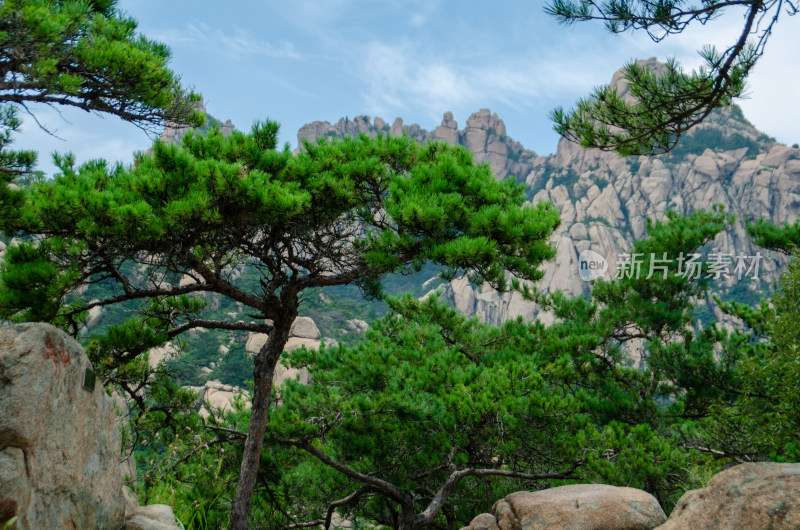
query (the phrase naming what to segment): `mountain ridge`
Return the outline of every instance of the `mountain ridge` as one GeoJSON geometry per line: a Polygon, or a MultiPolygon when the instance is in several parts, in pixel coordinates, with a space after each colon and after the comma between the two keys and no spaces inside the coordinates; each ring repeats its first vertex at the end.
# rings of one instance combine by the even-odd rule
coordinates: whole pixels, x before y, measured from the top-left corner
{"type": "MultiPolygon", "coordinates": [[[[591,286],[579,276],[580,254],[590,251],[600,255],[609,265],[603,277],[610,279],[617,269],[617,259],[631,248],[634,241],[645,237],[647,220],[663,220],[668,209],[684,215],[719,203],[736,216],[736,223],[704,250],[706,259],[713,250],[720,254],[751,256],[761,255],[757,280],[729,275],[714,282],[709,292],[725,298],[752,303],[767,295],[788,260],[785,256],[754,247],[746,233],[745,222],[763,217],[777,223],[794,222],[800,213],[800,150],[780,144],[751,125],[738,106],[713,112],[705,121],[687,133],[670,153],[653,157],[642,156],[622,158],[612,153],[584,148],[561,138],[555,153],[541,156],[508,136],[503,120],[487,108],[471,114],[461,130],[450,112],[445,112],[441,123],[430,131],[397,118],[390,124],[379,117],[342,118],[336,122],[316,121],[304,125],[297,133],[299,150],[305,141],[359,135],[406,134],[420,142],[439,140],[468,147],[478,162],[487,162],[499,179],[512,176],[526,188],[529,201],[551,200],[561,213],[562,224],[551,239],[558,253],[545,267],[545,276],[536,286],[544,292],[562,291],[569,296],[586,296],[591,286]]],[[[437,292],[465,314],[496,324],[515,317],[551,323],[553,317],[515,293],[498,293],[486,286],[471,285],[465,277],[446,282],[430,277],[433,268],[426,268],[421,275],[402,279],[402,285],[425,297],[437,292]]],[[[722,313],[710,294],[699,301],[698,319],[717,320],[730,327],[743,325],[722,313]]],[[[338,305],[345,299],[350,306],[348,318],[369,318],[366,311],[375,312],[375,305],[364,304],[355,290],[337,293],[338,305]]],[[[340,324],[325,323],[323,308],[305,308],[319,321],[324,335],[333,332],[336,339],[348,336],[340,324]]],[[[225,135],[233,131],[233,124],[210,117],[205,128],[217,125],[225,135]]],[[[186,129],[167,129],[161,139],[177,142],[186,129]]],[[[618,70],[610,80],[625,98],[625,82],[618,70]]],[[[653,58],[639,62],[656,69],[660,64],[653,58]]]]}
{"type": "MultiPolygon", "coordinates": [[[[706,121],[688,132],[671,153],[652,157],[621,157],[612,153],[583,148],[562,138],[554,154],[540,156],[506,135],[505,125],[498,115],[485,108],[468,116],[464,129],[460,129],[451,112],[445,112],[441,123],[429,132],[417,124],[406,125],[400,117],[390,125],[380,117],[359,116],[335,122],[317,121],[304,125],[298,132],[298,145],[321,138],[385,134],[396,136],[404,133],[421,142],[437,140],[465,146],[473,152],[476,161],[488,163],[499,179],[511,176],[526,186],[531,202],[550,199],[561,212],[562,224],[551,240],[557,249],[557,257],[545,268],[546,275],[537,285],[544,292],[559,290],[576,297],[587,294],[590,286],[578,276],[580,252],[590,250],[599,254],[610,264],[604,277],[612,278],[619,256],[631,248],[633,241],[645,237],[647,220],[663,220],[668,209],[684,215],[719,203],[738,218],[732,228],[720,235],[709,250],[724,255],[754,257],[761,253],[757,280],[743,283],[734,274],[722,279],[712,291],[726,298],[754,300],[774,284],[787,260],[783,255],[754,247],[747,235],[744,222],[765,217],[776,223],[793,222],[800,212],[800,149],[784,146],[757,130],[746,119],[738,106],[713,112],[706,121]]],[[[461,311],[496,325],[509,318],[552,320],[550,315],[540,313],[536,306],[513,293],[497,293],[484,286],[472,286],[464,278],[436,288],[461,311]]],[[[702,303],[721,320],[731,322],[718,309],[710,297],[702,303]]],[[[624,95],[624,82],[618,70],[611,79],[624,95]]],[[[639,62],[655,68],[660,65],[654,58],[639,62]]]]}

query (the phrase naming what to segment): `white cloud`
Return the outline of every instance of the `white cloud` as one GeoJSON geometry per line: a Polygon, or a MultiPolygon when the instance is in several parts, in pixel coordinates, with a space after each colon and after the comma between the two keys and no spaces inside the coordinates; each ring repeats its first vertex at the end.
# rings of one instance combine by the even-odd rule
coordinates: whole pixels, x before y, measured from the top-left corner
{"type": "Polygon", "coordinates": [[[429,119],[439,119],[443,111],[470,112],[485,107],[504,107],[515,110],[530,109],[543,103],[571,105],[576,97],[586,94],[595,86],[609,81],[614,70],[622,63],[607,57],[597,61],[568,51],[572,48],[577,49],[584,45],[582,35],[577,35],[559,48],[545,50],[523,49],[513,56],[497,53],[476,54],[466,57],[455,46],[433,50],[417,43],[375,41],[365,46],[363,53],[352,56],[354,74],[360,82],[365,110],[373,114],[388,116],[414,112],[421,113],[429,119]],[[569,101],[559,104],[559,97],[570,95],[569,101]]]}
{"type": "Polygon", "coordinates": [[[452,54],[442,53],[435,54],[411,43],[392,44],[383,42],[372,42],[355,69],[363,84],[363,97],[368,111],[381,114],[422,109],[430,116],[440,116],[443,111],[466,107],[475,109],[499,102],[514,108],[528,107],[531,101],[568,86],[586,87],[587,83],[580,73],[566,71],[555,62],[546,60],[508,60],[496,61],[492,58],[486,58],[481,61],[465,61],[452,54]]]}
{"type": "Polygon", "coordinates": [[[363,83],[364,91],[363,96],[369,111],[379,114],[418,108],[441,113],[444,108],[473,99],[476,95],[470,85],[470,80],[461,72],[445,61],[421,54],[411,46],[373,42],[366,47],[366,52],[357,68],[357,74],[363,83]]]}
{"type": "Polygon", "coordinates": [[[235,59],[249,59],[255,57],[264,57],[295,60],[302,59],[303,55],[295,50],[291,42],[285,41],[275,44],[261,39],[249,30],[240,27],[236,27],[225,30],[210,26],[202,22],[189,22],[181,29],[153,34],[150,38],[164,42],[172,47],[183,46],[198,47],[208,52],[228,58],[235,59]]]}
{"type": "MultiPolygon", "coordinates": [[[[735,43],[743,26],[742,13],[734,10],[705,25],[693,25],[679,35],[671,36],[656,44],[641,32],[627,32],[620,35],[608,34],[599,25],[583,24],[560,29],[552,46],[543,46],[541,38],[526,42],[516,41],[507,48],[500,40],[491,44],[466,42],[462,39],[394,39],[379,37],[368,43],[338,42],[331,47],[355,79],[360,90],[363,112],[391,119],[394,115],[434,124],[445,110],[451,110],[458,116],[486,106],[496,110],[509,122],[523,115],[529,115],[528,121],[541,120],[548,109],[558,106],[570,107],[595,87],[609,82],[614,71],[632,60],[656,57],[660,60],[675,56],[685,69],[692,70],[704,65],[697,51],[709,43],[721,51],[735,43]]],[[[796,90],[800,69],[800,40],[796,39],[800,17],[784,17],[776,26],[765,53],[750,78],[746,97],[738,101],[747,116],[757,127],[788,144],[800,141],[800,106],[797,102],[796,90]]]]}

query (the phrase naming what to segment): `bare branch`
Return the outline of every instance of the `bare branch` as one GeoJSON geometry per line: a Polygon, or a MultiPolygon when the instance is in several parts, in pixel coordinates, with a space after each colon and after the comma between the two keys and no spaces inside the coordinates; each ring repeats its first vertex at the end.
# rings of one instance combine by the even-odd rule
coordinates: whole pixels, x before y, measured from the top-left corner
{"type": "MultiPolygon", "coordinates": [[[[533,474],[501,469],[482,469],[470,468],[453,471],[445,483],[438,491],[425,510],[414,518],[415,527],[428,525],[442,508],[458,483],[467,476],[478,476],[482,477],[497,476],[527,480],[567,479],[573,478],[575,470],[584,463],[580,460],[574,462],[564,471],[553,473],[533,474]]],[[[364,486],[346,498],[349,503],[354,495],[360,495],[369,489],[385,495],[397,501],[401,504],[406,505],[414,500],[409,493],[386,481],[356,471],[335,460],[320,450],[312,446],[308,442],[290,439],[276,438],[276,442],[283,445],[295,446],[311,454],[324,463],[354,480],[361,482],[364,486]]],[[[331,510],[330,506],[328,516],[330,518],[331,510]]]]}
{"type": "Polygon", "coordinates": [[[730,458],[739,463],[752,462],[751,454],[747,453],[731,453],[706,447],[689,444],[682,444],[687,449],[693,449],[703,453],[712,455],[715,459],[724,458],[730,458]]]}
{"type": "Polygon", "coordinates": [[[401,503],[409,501],[409,493],[384,480],[369,476],[354,470],[335,460],[320,450],[310,445],[308,442],[297,440],[281,438],[276,438],[275,441],[280,444],[297,447],[311,454],[324,463],[352,479],[367,485],[401,503]]]}
{"type": "Polygon", "coordinates": [[[349,495],[343,498],[329,504],[325,520],[324,521],[324,529],[328,530],[330,527],[332,516],[336,508],[340,507],[355,501],[363,494],[373,489],[371,486],[363,485],[349,495]]]}
{"type": "Polygon", "coordinates": [[[206,449],[216,444],[229,441],[227,437],[218,437],[208,442],[195,447],[194,449],[177,460],[171,465],[169,469],[171,470],[178,466],[181,463],[185,461],[198,452],[203,449],[206,449]]]}
{"type": "Polygon", "coordinates": [[[204,429],[205,428],[209,430],[222,432],[227,433],[233,437],[242,439],[246,439],[248,433],[243,433],[234,429],[232,429],[211,425],[204,425],[204,429]]]}
{"type": "Polygon", "coordinates": [[[270,334],[275,328],[270,324],[264,324],[240,322],[234,322],[218,320],[190,319],[189,321],[173,328],[168,331],[167,335],[171,338],[191,329],[197,328],[214,329],[220,329],[236,331],[246,331],[270,334]]]}
{"type": "Polygon", "coordinates": [[[415,526],[424,526],[428,524],[435,518],[446,502],[453,490],[462,479],[468,476],[478,476],[482,477],[497,476],[527,480],[565,479],[573,477],[574,472],[583,462],[575,461],[564,471],[555,473],[537,474],[524,473],[510,470],[494,469],[466,469],[454,471],[438,491],[425,510],[420,514],[416,516],[414,522],[415,526]]]}

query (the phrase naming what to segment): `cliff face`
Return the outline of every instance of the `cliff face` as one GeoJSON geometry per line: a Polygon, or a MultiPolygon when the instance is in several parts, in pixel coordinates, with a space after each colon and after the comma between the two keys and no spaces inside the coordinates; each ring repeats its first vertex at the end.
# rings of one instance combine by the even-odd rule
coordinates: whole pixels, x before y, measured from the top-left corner
{"type": "MultiPolygon", "coordinates": [[[[616,274],[618,257],[630,249],[633,241],[645,237],[647,219],[664,219],[667,209],[686,214],[720,204],[737,217],[736,224],[700,253],[702,261],[708,261],[714,252],[730,255],[729,275],[716,280],[712,290],[729,297],[757,299],[764,288],[774,284],[786,260],[782,256],[753,246],[745,232],[745,222],[763,217],[779,223],[795,221],[800,210],[800,150],[778,144],[750,125],[737,107],[715,113],[688,134],[670,154],[654,157],[622,157],[597,150],[587,150],[565,140],[559,142],[556,154],[540,157],[507,136],[503,120],[485,108],[470,116],[464,129],[459,129],[450,112],[446,112],[440,125],[430,132],[415,124],[406,126],[399,117],[390,126],[380,118],[359,117],[340,120],[336,123],[314,122],[299,129],[298,141],[361,134],[407,134],[420,141],[441,140],[468,147],[478,161],[488,162],[499,178],[513,177],[526,185],[532,201],[551,200],[561,212],[562,224],[551,240],[558,252],[537,287],[547,292],[561,290],[572,295],[586,294],[591,286],[578,276],[580,252],[592,250],[607,260],[606,279],[616,274]],[[754,257],[760,252],[757,278],[753,268],[740,279],[734,272],[740,254],[748,267],[755,265],[754,257]]],[[[549,319],[548,315],[538,315],[537,307],[516,295],[504,294],[458,279],[438,288],[462,312],[496,324],[513,317],[549,319]]],[[[618,72],[612,81],[624,95],[625,85],[618,72]]],[[[707,299],[709,310],[719,313],[707,299]]]]}
{"type": "Polygon", "coordinates": [[[587,248],[603,256],[610,264],[605,276],[610,277],[616,270],[618,255],[630,249],[632,242],[646,236],[647,219],[663,219],[667,210],[688,214],[720,203],[738,219],[732,228],[718,236],[711,246],[700,253],[705,261],[714,251],[731,256],[730,272],[734,271],[737,255],[756,256],[759,251],[763,257],[759,262],[758,281],[745,281],[756,275],[754,270],[742,280],[735,273],[718,280],[713,289],[742,296],[775,282],[785,261],[781,256],[755,247],[746,235],[745,222],[763,217],[779,223],[794,222],[800,209],[800,151],[777,144],[755,130],[736,108],[710,116],[707,122],[690,133],[671,154],[652,158],[644,157],[623,158],[596,150],[586,150],[562,139],[556,154],[537,158],[525,180],[534,194],[533,201],[551,200],[561,212],[562,224],[554,239],[559,254],[539,286],[546,290],[561,289],[575,295],[587,292],[589,285],[578,277],[578,255],[587,248]]]}

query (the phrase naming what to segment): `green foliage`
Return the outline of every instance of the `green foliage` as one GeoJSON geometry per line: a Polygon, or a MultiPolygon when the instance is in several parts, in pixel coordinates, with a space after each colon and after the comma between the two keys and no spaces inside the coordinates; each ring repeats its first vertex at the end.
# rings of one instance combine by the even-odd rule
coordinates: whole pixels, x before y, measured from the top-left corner
{"type": "Polygon", "coordinates": [[[727,305],[726,309],[742,318],[752,330],[750,336],[741,331],[742,340],[748,340],[746,354],[741,362],[740,375],[741,388],[734,403],[717,405],[713,419],[706,428],[718,440],[727,452],[740,458],[782,461],[800,461],[800,446],[797,435],[800,428],[800,415],[796,406],[800,399],[800,304],[800,267],[796,252],[781,279],[778,290],[770,304],[764,303],[755,308],[734,304],[727,305]]]}
{"type": "Polygon", "coordinates": [[[625,160],[630,164],[629,168],[632,175],[637,175],[642,163],[638,157],[630,157],[625,160]]]}
{"type": "MultiPolygon", "coordinates": [[[[32,271],[12,259],[0,274],[0,286],[12,292],[1,296],[0,315],[21,320],[38,311],[77,335],[81,319],[90,308],[134,303],[127,320],[109,327],[96,340],[96,358],[101,361],[106,381],[115,380],[143,352],[196,328],[271,334],[265,346],[256,356],[253,375],[255,392],[265,392],[305,289],[356,284],[366,292],[379,296],[382,279],[389,273],[409,274],[421,271],[428,261],[442,268],[445,279],[467,274],[474,283],[486,282],[499,289],[527,290],[520,280],[535,281],[544,274],[537,267],[555,254],[547,239],[559,223],[558,214],[549,202],[527,207],[522,187],[511,181],[497,181],[487,164],[475,164],[468,150],[434,142],[421,146],[409,138],[363,137],[305,145],[298,155],[276,149],[278,125],[258,122],[248,135],[235,130],[229,137],[212,128],[206,135],[187,133],[179,146],[156,142],[151,154],[142,155],[132,168],[110,168],[100,160],[76,167],[70,156],[59,159],[61,174],[54,181],[37,183],[29,194],[15,227],[42,239],[32,271]],[[32,289],[13,278],[34,272],[60,280],[35,296],[21,296],[32,289]],[[103,284],[104,298],[67,305],[68,293],[87,283],[103,284]],[[198,296],[203,293],[228,299],[247,310],[245,321],[208,307],[215,299],[198,296]],[[259,274],[242,275],[248,266],[259,274]]],[[[255,395],[253,411],[265,416],[269,395],[255,395]]],[[[233,357],[218,370],[240,370],[246,359],[233,357]]],[[[152,411],[146,399],[139,406],[143,416],[152,411]]],[[[248,463],[259,454],[251,448],[248,463]]]]}
{"type": "Polygon", "coordinates": [[[542,184],[545,184],[551,177],[553,182],[553,187],[564,185],[569,191],[579,181],[580,177],[573,169],[567,169],[558,171],[548,168],[543,174],[541,178],[542,184]]]}
{"type": "Polygon", "coordinates": [[[243,347],[232,347],[222,358],[220,362],[208,376],[208,380],[215,380],[224,381],[228,384],[235,385],[244,388],[247,381],[252,381],[253,360],[247,354],[243,347]]]}
{"type": "Polygon", "coordinates": [[[176,517],[186,529],[212,529],[225,527],[229,516],[231,498],[238,476],[238,464],[241,458],[241,452],[236,444],[221,444],[213,434],[198,423],[186,426],[174,433],[165,431],[141,441],[136,463],[140,469],[140,495],[142,504],[168,504],[173,507],[176,517]],[[191,458],[179,462],[186,454],[191,454],[191,458]]]}
{"type": "Polygon", "coordinates": [[[765,219],[761,219],[753,223],[748,223],[747,228],[748,233],[753,239],[756,244],[767,249],[774,250],[788,255],[793,253],[800,245],[800,219],[793,224],[776,225],[765,219]]]}
{"type": "Polygon", "coordinates": [[[3,65],[3,78],[0,84],[0,229],[14,231],[24,200],[22,191],[11,188],[7,185],[32,177],[37,155],[32,151],[14,151],[9,149],[13,134],[21,125],[17,112],[29,103],[73,106],[84,110],[109,113],[155,131],[167,123],[201,124],[203,117],[194,109],[201,96],[182,89],[179,77],[166,67],[170,52],[165,46],[135,34],[136,22],[117,11],[114,0],[92,1],[9,0],[0,3],[0,59],[3,65]]]}
{"type": "Polygon", "coordinates": [[[754,61],[753,56],[745,56],[732,71],[723,91],[719,91],[712,79],[720,74],[722,58],[713,51],[704,56],[711,75],[704,70],[686,75],[673,60],[668,61],[664,74],[655,74],[644,66],[633,62],[625,67],[625,78],[629,84],[630,95],[636,100],[632,103],[618,95],[615,88],[603,87],[597,90],[588,98],[578,102],[576,109],[566,112],[560,107],[551,113],[557,133],[584,146],[615,151],[623,156],[667,152],[674,147],[680,134],[701,121],[712,109],[728,105],[743,90],[745,78],[754,61]],[[686,116],[686,107],[698,109],[686,116]]]}
{"type": "MultiPolygon", "coordinates": [[[[558,374],[567,369],[561,362],[545,363],[535,354],[521,354],[533,350],[539,326],[515,321],[498,328],[465,318],[432,296],[423,302],[407,297],[390,302],[394,312],[375,324],[362,344],[352,347],[322,348],[318,351],[296,351],[291,354],[291,364],[309,366],[315,384],[306,387],[289,381],[281,390],[282,403],[272,414],[270,432],[277,437],[324,440],[323,448],[341,462],[419,494],[417,511],[421,511],[451,472],[450,465],[460,468],[506,468],[515,470],[546,469],[560,472],[581,454],[572,434],[585,423],[570,389],[558,374]]],[[[476,492],[467,480],[453,492],[457,521],[466,522],[471,518],[467,508],[476,501],[476,492]]],[[[381,522],[391,505],[384,498],[364,497],[356,514],[381,522]]],[[[331,483],[314,480],[319,491],[339,490],[342,497],[357,487],[336,476],[309,470],[312,476],[326,477],[331,483]]],[[[479,491],[482,498],[494,498],[509,491],[508,481],[487,481],[479,491]]],[[[331,497],[315,495],[304,500],[311,516],[321,512],[331,497]]]]}
{"type": "MultiPolygon", "coordinates": [[[[674,148],[680,135],[705,119],[714,109],[727,106],[742,93],[747,76],[761,55],[772,28],[784,10],[791,16],[798,11],[793,3],[749,1],[741,3],[747,8],[744,26],[736,43],[721,52],[710,46],[703,47],[699,53],[705,62],[704,68],[685,74],[674,59],[668,59],[664,71],[652,71],[647,66],[633,62],[624,67],[623,73],[627,86],[627,94],[618,94],[615,86],[600,87],[589,97],[579,101],[574,110],[555,109],[551,115],[559,134],[584,146],[615,151],[622,155],[665,153],[674,148]]],[[[644,30],[656,43],[671,34],[681,33],[689,24],[696,22],[703,24],[730,7],[729,3],[700,1],[688,2],[608,1],[596,2],[584,0],[553,0],[545,10],[565,24],[591,20],[602,20],[610,32],[619,33],[629,30],[644,30]]]]}
{"type": "MultiPolygon", "coordinates": [[[[511,321],[498,328],[464,318],[432,296],[422,302],[410,296],[386,300],[390,312],[374,323],[364,339],[344,329],[348,318],[362,317],[353,286],[373,296],[409,288],[443,268],[443,279],[465,274],[474,282],[525,291],[518,281],[540,279],[539,265],[555,254],[547,240],[560,221],[551,204],[524,207],[525,189],[510,181],[496,181],[487,165],[475,165],[466,149],[384,136],[305,144],[298,156],[276,149],[278,126],[270,121],[224,137],[215,125],[185,136],[180,146],[158,143],[130,169],[93,162],[76,168],[71,156],[57,158],[63,175],[16,192],[4,184],[33,170],[34,155],[6,150],[18,122],[14,107],[0,107],[0,224],[27,234],[27,243],[9,249],[0,271],[0,317],[14,321],[47,320],[77,335],[89,308],[108,307],[105,324],[88,338],[87,351],[104,384],[127,392],[143,503],[168,502],[185,528],[224,527],[231,509],[251,416],[240,399],[232,413],[201,418],[197,396],[180,385],[201,382],[198,367],[217,357],[220,346],[232,346],[209,376],[245,387],[273,373],[257,370],[241,346],[248,332],[270,332],[274,344],[303,307],[339,345],[292,352],[287,362],[310,368],[315,384],[285,383],[271,412],[266,451],[261,454],[251,521],[270,527],[323,518],[330,502],[354,492],[362,483],[310,454],[320,450],[346,468],[414,493],[414,513],[424,510],[456,470],[493,469],[519,476],[469,476],[457,483],[433,521],[438,527],[462,525],[508,492],[563,484],[564,479],[524,479],[520,476],[579,466],[570,479],[639,487],[652,492],[668,511],[684,491],[700,484],[722,459],[799,460],[800,342],[800,265],[791,264],[771,305],[749,306],[755,295],[742,286],[726,309],[742,317],[752,330],[728,332],[708,322],[694,325],[700,311],[693,303],[708,286],[670,272],[595,282],[591,297],[570,299],[559,293],[539,299],[556,317],[552,326],[511,321]],[[182,336],[193,346],[181,357],[153,369],[143,352],[182,336]],[[89,283],[85,296],[74,292],[89,283]]],[[[38,84],[27,97],[113,113],[141,124],[180,118],[193,121],[195,96],[182,90],[166,67],[167,48],[135,36],[135,23],[119,15],[112,2],[37,1],[0,3],[0,45],[10,61],[11,81],[38,84]]],[[[670,149],[682,131],[737,95],[761,48],[744,47],[721,54],[705,51],[709,69],[685,76],[673,62],[660,77],[632,64],[626,72],[634,104],[603,88],[570,115],[556,110],[559,132],[589,145],[631,153],[670,149]]],[[[720,209],[648,224],[649,238],[634,245],[647,271],[650,255],[674,259],[706,244],[734,220],[720,209]]],[[[679,33],[687,22],[677,3],[611,2],[600,8],[612,31],[641,27],[679,33]]],[[[368,523],[391,524],[398,505],[373,488],[341,509],[348,516],[368,523]]],[[[703,128],[679,142],[675,152],[684,154],[719,145],[754,148],[752,140],[703,128]]],[[[799,240],[797,226],[774,227],[760,221],[748,228],[759,243],[788,253],[799,240]]],[[[591,2],[556,2],[551,11],[568,20],[592,19],[591,2]]],[[[545,177],[572,188],[580,176],[568,172],[545,177]]],[[[370,318],[381,316],[386,308],[370,300],[370,318]]],[[[774,6],[752,4],[756,19],[774,6]]],[[[722,7],[706,2],[700,20],[722,7]]],[[[0,87],[0,103],[14,92],[0,87]]],[[[252,406],[269,406],[269,394],[252,406]]]]}
{"type": "MultiPolygon", "coordinates": [[[[352,241],[352,251],[342,247],[343,269],[364,270],[364,274],[348,273],[336,281],[318,280],[319,285],[375,280],[390,271],[414,272],[427,260],[448,265],[447,276],[471,270],[475,281],[488,281],[500,288],[507,287],[504,269],[522,278],[537,279],[541,274],[535,267],[553,254],[546,238],[559,221],[550,205],[518,208],[525,198],[520,188],[508,181],[496,182],[486,165],[473,165],[466,150],[436,144],[420,147],[408,139],[365,138],[310,145],[297,157],[274,149],[277,128],[270,124],[256,127],[250,137],[236,131],[227,139],[214,129],[206,136],[186,135],[183,148],[157,143],[152,156],[143,157],[132,170],[112,169],[97,161],[75,168],[65,162],[63,175],[51,182],[37,184],[18,226],[47,236],[47,260],[88,272],[65,283],[77,288],[77,281],[117,280],[117,285],[137,293],[121,297],[129,299],[192,289],[147,289],[159,274],[185,274],[217,255],[211,266],[217,270],[247,262],[265,271],[267,279],[283,277],[281,260],[275,261],[287,238],[310,246],[318,235],[343,223],[358,223],[365,231],[352,241]],[[133,272],[120,283],[118,276],[127,264],[140,262],[143,251],[151,256],[146,264],[148,276],[137,280],[133,272]],[[277,246],[245,244],[267,227],[273,234],[277,246]],[[388,218],[375,219],[380,207],[388,218]]],[[[4,314],[11,316],[24,309],[22,305],[3,305],[4,314]]],[[[189,315],[197,309],[171,307],[181,314],[189,315]]],[[[58,302],[51,297],[38,297],[41,304],[58,302]]],[[[262,286],[253,285],[256,295],[262,286]]]]}
{"type": "MultiPolygon", "coordinates": [[[[511,321],[498,328],[467,319],[432,297],[422,301],[409,297],[390,300],[391,313],[375,323],[361,343],[292,352],[289,363],[310,368],[314,384],[307,387],[290,381],[280,388],[281,402],[273,409],[261,466],[264,487],[257,490],[250,524],[274,527],[324,518],[329,503],[353,493],[361,484],[307,453],[285,445],[286,438],[305,442],[352,470],[416,492],[415,511],[420,513],[454,470],[482,467],[524,472],[557,471],[580,459],[574,480],[639,487],[654,494],[668,513],[686,490],[704,486],[709,476],[734,459],[797,459],[794,437],[799,424],[793,406],[797,399],[797,299],[800,283],[785,281],[774,305],[723,304],[754,328],[753,334],[694,325],[696,306],[690,301],[704,294],[706,284],[669,272],[666,277],[623,276],[612,281],[596,281],[591,297],[571,299],[556,293],[542,300],[557,318],[551,326],[511,321]]],[[[214,472],[215,483],[201,485],[190,476],[209,465],[220,453],[207,450],[164,472],[148,489],[181,507],[183,521],[223,521],[234,486],[235,458],[214,472]]],[[[673,258],[704,246],[732,222],[732,217],[719,209],[683,217],[670,213],[665,221],[648,224],[649,238],[636,243],[632,252],[673,258]]],[[[525,480],[506,477],[467,477],[457,483],[435,524],[465,524],[477,513],[488,510],[497,498],[519,489],[537,489],[568,483],[562,480],[525,480]]],[[[373,490],[341,508],[342,515],[367,522],[390,525],[396,504],[373,490]]],[[[216,438],[214,424],[241,433],[248,427],[246,410],[211,421],[201,436],[182,447],[184,454],[216,438]]],[[[226,455],[240,450],[235,444],[225,446],[226,455]]],[[[790,277],[800,277],[795,264],[790,277]]]]}
{"type": "Polygon", "coordinates": [[[8,311],[0,310],[0,316],[12,322],[35,321],[52,321],[66,325],[67,321],[56,316],[65,301],[65,290],[79,273],[74,268],[60,269],[47,258],[55,247],[48,242],[38,243],[24,242],[18,246],[8,248],[0,268],[0,308],[16,308],[8,311]]]}
{"type": "MultiPolygon", "coordinates": [[[[550,327],[513,321],[496,328],[463,317],[431,297],[423,302],[406,297],[390,303],[394,312],[375,324],[361,345],[292,352],[291,363],[309,367],[315,383],[309,387],[289,382],[281,391],[283,401],[270,418],[272,436],[307,440],[339,462],[359,472],[417,492],[417,512],[421,512],[454,469],[497,467],[512,470],[558,469],[580,458],[579,480],[642,487],[656,496],[668,511],[685,490],[700,485],[690,471],[707,460],[691,448],[701,435],[695,418],[708,416],[711,404],[727,399],[733,376],[727,359],[739,352],[726,334],[712,327],[695,334],[686,329],[693,321],[694,305],[688,300],[704,290],[704,285],[671,273],[665,278],[624,277],[611,282],[597,282],[591,299],[569,299],[557,292],[546,302],[557,318],[550,327]],[[643,340],[640,366],[630,364],[634,340],[643,340]],[[714,350],[723,347],[723,362],[716,362],[714,350]]],[[[719,210],[682,218],[670,213],[667,221],[649,224],[650,239],[636,243],[635,252],[675,255],[701,247],[732,222],[732,217],[719,210]]],[[[327,503],[355,491],[359,483],[326,469],[321,463],[306,462],[282,477],[285,488],[294,490],[310,482],[304,501],[306,520],[323,517],[327,503]]],[[[514,490],[547,487],[554,483],[485,478],[460,482],[449,498],[448,521],[463,525],[501,496],[514,490]]],[[[363,495],[346,509],[345,513],[388,525],[391,503],[379,495],[363,495]]]]}
{"type": "Polygon", "coordinates": [[[587,464],[599,482],[621,484],[636,484],[655,495],[668,511],[691,482],[687,471],[702,460],[690,450],[698,436],[694,418],[708,416],[711,404],[729,397],[727,389],[735,378],[731,366],[715,359],[715,348],[727,348],[726,355],[735,356],[738,352],[725,333],[713,328],[691,331],[695,308],[691,300],[705,290],[705,283],[682,277],[674,270],[647,278],[651,254],[675,261],[680,254],[688,254],[703,246],[731,223],[732,218],[720,210],[697,212],[686,218],[668,212],[666,221],[648,224],[648,239],[636,242],[631,252],[645,257],[640,274],[624,274],[612,281],[596,280],[589,299],[570,299],[557,292],[550,297],[550,307],[558,320],[549,327],[540,347],[556,355],[566,355],[575,370],[571,384],[579,389],[599,433],[587,447],[595,459],[587,458],[587,464]]]}
{"type": "Polygon", "coordinates": [[[19,129],[21,122],[18,118],[16,107],[0,105],[0,227],[4,226],[10,221],[18,216],[18,209],[21,205],[23,200],[23,191],[9,188],[16,178],[32,173],[36,158],[36,154],[31,151],[10,151],[8,147],[12,141],[12,133],[19,129]]]}
{"type": "Polygon", "coordinates": [[[777,139],[763,132],[759,134],[758,139],[759,141],[767,143],[777,143],[777,139]]]}
{"type": "Polygon", "coordinates": [[[522,155],[523,155],[524,151],[521,146],[512,145],[508,152],[508,159],[514,162],[519,162],[522,155]]]}
{"type": "Polygon", "coordinates": [[[110,113],[143,126],[161,127],[165,122],[201,124],[202,118],[193,108],[200,97],[181,88],[178,77],[166,67],[170,51],[162,44],[151,41],[136,33],[136,21],[122,15],[116,8],[116,1],[89,2],[73,0],[56,2],[45,0],[22,1],[8,0],[0,4],[0,48],[6,75],[0,88],[0,102],[15,104],[34,102],[74,106],[83,109],[110,113]]]}
{"type": "Polygon", "coordinates": [[[684,491],[693,487],[691,478],[687,476],[687,469],[698,462],[696,456],[682,447],[678,429],[671,425],[672,429],[658,428],[646,423],[631,425],[617,421],[613,421],[594,433],[594,438],[587,439],[587,445],[591,448],[587,463],[593,475],[601,479],[603,483],[628,486],[655,493],[665,510],[669,511],[684,491]]]}

